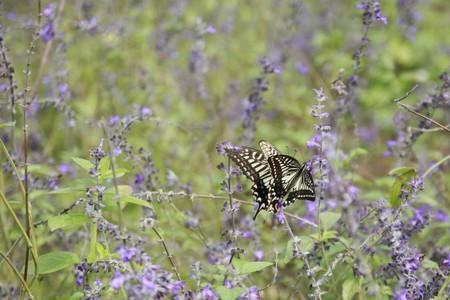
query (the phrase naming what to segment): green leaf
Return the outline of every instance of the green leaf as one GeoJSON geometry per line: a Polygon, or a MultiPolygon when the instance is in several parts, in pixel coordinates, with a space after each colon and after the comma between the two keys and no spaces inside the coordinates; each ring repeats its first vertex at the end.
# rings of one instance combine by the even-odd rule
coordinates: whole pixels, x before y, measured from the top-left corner
{"type": "Polygon", "coordinates": [[[326,230],[330,229],[340,218],[342,214],[338,213],[329,211],[320,214],[320,221],[323,229],[326,230]]]}
{"type": "Polygon", "coordinates": [[[126,195],[121,197],[120,202],[124,204],[125,205],[128,203],[130,203],[146,207],[152,207],[150,203],[149,202],[135,197],[130,195],[126,195]]]}
{"type": "Polygon", "coordinates": [[[12,122],[8,122],[2,123],[0,124],[0,128],[10,127],[14,127],[16,123],[15,121],[10,121],[12,122]]]}
{"type": "Polygon", "coordinates": [[[33,174],[38,175],[50,176],[54,176],[58,173],[47,165],[34,164],[30,164],[27,170],[33,174]]]}
{"type": "Polygon", "coordinates": [[[70,214],[65,214],[52,217],[48,219],[48,225],[51,231],[53,231],[57,229],[70,229],[75,228],[81,226],[90,222],[90,219],[82,213],[68,213],[70,214]]]}
{"type": "Polygon", "coordinates": [[[400,176],[405,175],[411,172],[416,173],[416,170],[414,168],[410,167],[398,167],[396,168],[395,168],[390,171],[389,171],[388,175],[393,176],[400,176]]]}
{"type": "Polygon", "coordinates": [[[359,156],[363,156],[368,154],[368,151],[366,149],[362,148],[355,148],[357,149],[353,149],[348,156],[345,161],[347,163],[351,162],[354,159],[359,156]]]}
{"type": "Polygon", "coordinates": [[[75,157],[71,159],[83,169],[87,171],[88,171],[94,167],[94,165],[89,161],[81,158],[77,158],[75,157]]]}
{"type": "Polygon", "coordinates": [[[217,286],[216,288],[215,286],[216,293],[217,292],[222,300],[234,300],[246,291],[244,290],[246,289],[239,287],[232,288],[230,289],[224,286],[217,286]]]}
{"type": "MultiPolygon", "coordinates": [[[[113,170],[107,170],[106,172],[102,172],[99,178],[102,180],[109,179],[115,178],[114,177],[114,173],[111,171],[113,170]]],[[[123,168],[118,168],[116,169],[115,170],[115,177],[117,178],[121,177],[127,173],[128,171],[127,169],[123,168]]]]}
{"type": "Polygon", "coordinates": [[[238,273],[242,275],[245,274],[250,274],[261,270],[273,264],[272,262],[260,261],[255,262],[251,261],[247,261],[239,259],[234,259],[233,261],[233,265],[236,269],[238,273]]]}
{"type": "Polygon", "coordinates": [[[348,279],[343,283],[342,288],[342,299],[345,300],[351,300],[355,294],[359,291],[359,283],[357,279],[353,278],[349,279],[348,279]]]}
{"type": "Polygon", "coordinates": [[[111,161],[109,157],[106,157],[102,158],[99,164],[99,168],[100,172],[101,175],[105,174],[109,171],[110,167],[110,163],[111,161]]]}
{"type": "Polygon", "coordinates": [[[407,167],[399,167],[401,168],[396,168],[390,171],[389,174],[396,177],[393,184],[392,185],[390,191],[389,204],[390,202],[391,207],[399,207],[401,203],[400,196],[403,187],[410,179],[416,175],[416,173],[415,169],[407,167]]]}
{"type": "Polygon", "coordinates": [[[422,266],[428,269],[439,269],[439,265],[435,262],[429,259],[425,258],[422,263],[422,266]]]}
{"type": "Polygon", "coordinates": [[[38,266],[40,274],[47,274],[71,267],[75,264],[79,263],[80,261],[79,257],[75,253],[62,251],[52,252],[41,255],[38,259],[38,266]]]}
{"type": "Polygon", "coordinates": [[[400,206],[401,202],[400,198],[399,198],[403,184],[403,182],[400,178],[396,178],[390,190],[390,195],[389,202],[391,206],[392,207],[396,208],[400,206]]]}

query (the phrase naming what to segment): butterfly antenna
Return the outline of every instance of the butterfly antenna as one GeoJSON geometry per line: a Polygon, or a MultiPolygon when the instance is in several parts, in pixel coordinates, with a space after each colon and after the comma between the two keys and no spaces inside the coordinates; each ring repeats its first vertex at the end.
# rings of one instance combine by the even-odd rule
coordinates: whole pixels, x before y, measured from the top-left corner
{"type": "Polygon", "coordinates": [[[253,218],[254,221],[261,210],[262,206],[262,203],[259,203],[258,208],[253,218]]]}

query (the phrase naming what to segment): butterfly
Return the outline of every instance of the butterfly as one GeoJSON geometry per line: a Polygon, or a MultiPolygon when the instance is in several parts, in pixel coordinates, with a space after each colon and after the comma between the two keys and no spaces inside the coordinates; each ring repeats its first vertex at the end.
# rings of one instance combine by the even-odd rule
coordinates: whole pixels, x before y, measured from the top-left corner
{"type": "Polygon", "coordinates": [[[261,151],[248,147],[233,148],[227,149],[227,153],[230,159],[234,161],[248,179],[253,182],[252,188],[252,194],[255,200],[258,204],[258,208],[253,218],[254,220],[261,210],[266,210],[276,212],[279,208],[281,203],[285,207],[297,199],[315,201],[315,194],[313,178],[305,164],[301,164],[294,158],[290,156],[281,154],[281,152],[268,142],[263,140],[259,143],[261,151]]]}

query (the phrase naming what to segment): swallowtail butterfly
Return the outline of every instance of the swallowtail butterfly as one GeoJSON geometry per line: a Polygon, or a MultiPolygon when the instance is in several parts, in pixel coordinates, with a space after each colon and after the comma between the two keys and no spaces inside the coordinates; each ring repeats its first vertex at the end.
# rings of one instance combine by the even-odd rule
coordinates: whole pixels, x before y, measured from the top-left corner
{"type": "Polygon", "coordinates": [[[281,202],[284,207],[298,199],[314,201],[315,197],[314,184],[312,176],[305,166],[305,164],[301,164],[294,158],[290,156],[281,154],[274,146],[265,141],[260,141],[260,145],[261,151],[249,147],[231,148],[226,150],[229,158],[235,162],[247,178],[251,180],[253,184],[251,188],[254,199],[258,204],[258,208],[253,218],[254,220],[261,210],[266,210],[276,212],[281,202]]]}

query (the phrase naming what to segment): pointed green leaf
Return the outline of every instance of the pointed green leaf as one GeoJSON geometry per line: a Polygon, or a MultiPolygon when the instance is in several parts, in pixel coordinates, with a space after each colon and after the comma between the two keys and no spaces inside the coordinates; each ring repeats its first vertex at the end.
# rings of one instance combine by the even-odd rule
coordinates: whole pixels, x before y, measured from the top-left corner
{"type": "Polygon", "coordinates": [[[395,168],[390,171],[389,171],[388,175],[393,176],[400,176],[405,175],[412,172],[413,173],[414,173],[415,175],[416,171],[414,168],[410,167],[398,167],[396,168],[395,168]]]}
{"type": "Polygon", "coordinates": [[[94,167],[94,165],[89,161],[81,158],[77,158],[75,157],[71,159],[83,169],[87,171],[88,171],[94,167]]]}
{"type": "Polygon", "coordinates": [[[326,230],[330,229],[340,218],[341,217],[340,213],[338,213],[329,211],[320,214],[320,221],[323,229],[326,230]]]}
{"type": "Polygon", "coordinates": [[[146,207],[151,207],[151,204],[147,201],[140,199],[130,195],[125,195],[127,196],[122,196],[120,202],[124,204],[123,206],[124,206],[128,203],[130,203],[146,207]]]}
{"type": "Polygon", "coordinates": [[[228,288],[224,286],[217,286],[219,287],[215,287],[216,292],[217,292],[222,300],[234,300],[239,297],[239,296],[245,292],[245,289],[240,287],[231,288],[231,289],[228,288]]]}
{"type": "Polygon", "coordinates": [[[252,262],[254,261],[247,261],[239,259],[233,259],[233,264],[239,274],[248,274],[256,272],[261,270],[273,264],[272,262],[260,261],[252,262]]]}
{"type": "Polygon", "coordinates": [[[48,219],[48,225],[51,231],[53,231],[57,229],[72,229],[86,224],[90,222],[90,218],[89,218],[82,213],[68,213],[70,214],[65,214],[52,217],[48,219]]]}
{"type": "Polygon", "coordinates": [[[73,265],[79,263],[80,261],[79,257],[75,253],[62,251],[52,252],[41,255],[38,259],[38,269],[40,274],[47,274],[55,272],[64,269],[73,267],[73,265]]]}
{"type": "Polygon", "coordinates": [[[351,300],[355,294],[359,291],[359,283],[357,279],[351,278],[352,279],[348,279],[343,283],[342,288],[342,299],[345,300],[351,300]]]}

